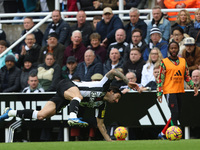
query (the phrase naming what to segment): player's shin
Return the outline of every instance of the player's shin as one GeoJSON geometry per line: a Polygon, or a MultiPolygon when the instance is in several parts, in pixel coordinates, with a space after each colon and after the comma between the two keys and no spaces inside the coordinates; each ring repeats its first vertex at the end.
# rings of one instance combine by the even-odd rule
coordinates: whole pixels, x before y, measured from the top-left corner
{"type": "Polygon", "coordinates": [[[81,100],[80,98],[76,97],[75,97],[71,100],[69,108],[70,115],[69,113],[69,118],[77,118],[77,116],[79,109],[79,104],[81,100]]]}
{"type": "Polygon", "coordinates": [[[36,116],[34,112],[38,112],[33,110],[27,109],[24,110],[17,110],[16,116],[24,119],[37,119],[37,114],[36,116]]]}

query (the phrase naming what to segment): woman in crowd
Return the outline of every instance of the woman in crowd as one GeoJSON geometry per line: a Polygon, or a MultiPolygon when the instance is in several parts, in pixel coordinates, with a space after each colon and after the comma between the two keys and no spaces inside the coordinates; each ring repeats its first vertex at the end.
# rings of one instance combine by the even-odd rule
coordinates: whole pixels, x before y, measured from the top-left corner
{"type": "Polygon", "coordinates": [[[155,78],[153,74],[154,66],[156,66],[160,64],[160,63],[163,58],[162,54],[158,48],[156,47],[154,47],[151,51],[148,59],[146,64],[143,66],[142,73],[141,81],[142,87],[145,87],[147,83],[148,84],[151,81],[155,81],[155,78]]]}
{"type": "Polygon", "coordinates": [[[191,27],[189,31],[189,35],[195,39],[196,43],[197,46],[200,47],[200,8],[198,8],[195,12],[195,16],[194,23],[191,27]]]}
{"type": "Polygon", "coordinates": [[[176,23],[172,25],[172,30],[177,26],[181,27],[181,28],[185,31],[183,32],[188,34],[189,30],[192,25],[192,20],[190,16],[190,14],[187,10],[183,9],[185,10],[181,10],[178,14],[177,18],[176,23]]]}
{"type": "Polygon", "coordinates": [[[39,82],[46,92],[47,91],[56,91],[56,86],[59,81],[60,81],[61,77],[61,68],[56,62],[55,64],[55,59],[52,53],[47,53],[45,59],[45,63],[39,65],[37,71],[38,69],[37,77],[38,75],[39,82]]]}
{"type": "Polygon", "coordinates": [[[35,72],[37,72],[36,70],[36,66],[34,69],[31,57],[28,55],[26,56],[25,56],[24,60],[22,61],[24,61],[22,70],[20,78],[21,91],[22,90],[26,87],[28,86],[28,81],[29,73],[33,71],[34,71],[35,68],[35,72]]]}

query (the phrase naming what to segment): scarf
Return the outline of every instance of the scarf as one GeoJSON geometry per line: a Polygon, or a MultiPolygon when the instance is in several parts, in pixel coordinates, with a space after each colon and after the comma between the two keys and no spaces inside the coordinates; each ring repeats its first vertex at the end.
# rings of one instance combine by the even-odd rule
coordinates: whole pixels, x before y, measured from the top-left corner
{"type": "Polygon", "coordinates": [[[200,22],[195,21],[194,26],[195,29],[200,29],[200,22]]]}

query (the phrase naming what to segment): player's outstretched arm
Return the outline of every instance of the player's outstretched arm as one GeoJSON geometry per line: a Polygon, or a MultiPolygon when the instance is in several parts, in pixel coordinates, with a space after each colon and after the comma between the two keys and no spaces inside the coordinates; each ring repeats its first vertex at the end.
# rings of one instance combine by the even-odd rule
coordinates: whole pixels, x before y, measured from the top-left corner
{"type": "Polygon", "coordinates": [[[138,85],[136,84],[138,83],[129,82],[129,81],[125,75],[124,77],[124,74],[119,71],[117,70],[119,69],[113,69],[109,71],[106,75],[110,80],[113,80],[115,76],[116,76],[123,80],[130,88],[135,90],[140,91],[140,89],[138,85]]]}
{"type": "Polygon", "coordinates": [[[107,131],[104,123],[104,119],[96,118],[97,120],[97,125],[99,129],[99,130],[106,141],[112,141],[112,140],[108,134],[107,135],[107,131]]]}
{"type": "Polygon", "coordinates": [[[119,77],[121,79],[128,85],[129,81],[121,72],[116,69],[113,69],[109,71],[106,75],[110,80],[113,80],[115,76],[119,77]]]}

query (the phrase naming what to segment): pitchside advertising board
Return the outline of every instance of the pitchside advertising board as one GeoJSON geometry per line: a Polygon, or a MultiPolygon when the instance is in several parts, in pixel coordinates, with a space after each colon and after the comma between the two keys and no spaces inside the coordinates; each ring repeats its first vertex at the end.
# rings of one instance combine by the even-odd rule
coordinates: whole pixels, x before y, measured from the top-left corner
{"type": "MultiPolygon", "coordinates": [[[[164,96],[163,97],[163,102],[159,103],[157,100],[155,91],[151,92],[144,92],[140,94],[136,92],[130,93],[123,95],[119,102],[114,104],[107,104],[107,108],[105,118],[105,124],[108,125],[113,124],[111,123],[116,122],[120,125],[129,127],[150,126],[161,126],[165,125],[168,119],[170,118],[171,114],[164,96]]],[[[14,109],[20,110],[25,109],[35,109],[39,110],[44,107],[45,103],[53,96],[56,94],[52,92],[52,93],[25,94],[19,93],[8,93],[0,94],[0,109],[1,115],[5,107],[10,107],[14,109]]],[[[185,92],[182,98],[182,112],[180,121],[182,126],[200,126],[200,96],[193,97],[194,94],[192,90],[185,92]]],[[[58,121],[62,123],[68,119],[69,115],[68,106],[56,115],[48,119],[48,123],[58,121]]],[[[17,120],[20,118],[14,118],[10,117],[12,118],[7,119],[3,122],[0,122],[0,126],[1,128],[8,124],[15,119],[17,120]]],[[[87,115],[94,115],[90,108],[90,113],[87,113],[87,115]]],[[[27,119],[24,121],[28,122],[31,120],[27,119]]],[[[32,119],[31,122],[35,122],[32,119]]]]}

